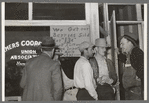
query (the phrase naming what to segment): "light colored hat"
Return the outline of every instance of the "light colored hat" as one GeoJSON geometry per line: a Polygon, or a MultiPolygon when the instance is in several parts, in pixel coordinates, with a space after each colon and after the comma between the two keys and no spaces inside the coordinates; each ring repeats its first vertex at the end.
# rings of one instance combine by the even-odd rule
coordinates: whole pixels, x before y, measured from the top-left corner
{"type": "Polygon", "coordinates": [[[93,47],[94,46],[91,42],[85,41],[83,42],[79,45],[79,49],[81,53],[82,52],[87,48],[93,47]]]}
{"type": "Polygon", "coordinates": [[[95,46],[106,47],[108,47],[105,39],[103,38],[99,38],[95,40],[95,46]]]}

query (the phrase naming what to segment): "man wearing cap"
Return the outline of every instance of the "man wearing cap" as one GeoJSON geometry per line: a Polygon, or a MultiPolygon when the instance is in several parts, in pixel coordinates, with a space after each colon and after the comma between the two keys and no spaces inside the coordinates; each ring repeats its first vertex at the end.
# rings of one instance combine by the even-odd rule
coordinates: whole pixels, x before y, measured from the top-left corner
{"type": "Polygon", "coordinates": [[[61,100],[62,92],[62,81],[60,68],[60,64],[52,59],[55,47],[56,47],[53,38],[48,36],[49,37],[43,37],[42,44],[41,42],[41,46],[42,54],[37,57],[28,60],[23,70],[23,73],[22,78],[20,84],[20,86],[24,89],[22,99],[24,101],[52,101],[61,100]]]}
{"type": "Polygon", "coordinates": [[[115,98],[115,89],[113,89],[112,85],[116,84],[117,81],[117,77],[115,69],[113,64],[111,60],[110,59],[106,59],[105,55],[107,44],[106,45],[106,40],[103,38],[99,38],[95,40],[95,47],[96,45],[95,50],[96,52],[93,58],[90,58],[90,62],[93,69],[97,85],[97,89],[98,97],[99,100],[114,100],[115,98]]]}
{"type": "MultiPolygon", "coordinates": [[[[132,66],[135,69],[136,73],[136,78],[137,78],[141,79],[141,87],[142,91],[141,89],[142,93],[141,91],[142,95],[142,99],[143,98],[144,86],[144,53],[137,45],[137,39],[138,41],[137,35],[136,35],[132,33],[126,33],[123,37],[122,35],[119,39],[120,41],[120,47],[123,54],[127,55],[127,61],[130,61],[130,64],[127,64],[126,62],[125,67],[128,67],[128,65],[132,66]]],[[[139,86],[140,84],[138,82],[134,82],[136,83],[132,86],[139,86]]],[[[136,92],[132,90],[131,90],[134,94],[136,92]]],[[[122,59],[120,58],[119,58],[120,60],[122,59]]],[[[119,57],[121,57],[120,55],[119,57]]]]}
{"type": "Polygon", "coordinates": [[[95,89],[96,89],[96,84],[95,80],[93,76],[93,70],[89,62],[89,58],[93,56],[94,51],[93,50],[93,44],[89,42],[85,41],[83,42],[79,45],[79,49],[81,53],[81,56],[76,63],[74,69],[74,86],[78,88],[79,88],[77,95],[76,94],[77,100],[98,100],[98,98],[97,93],[95,89]]]}

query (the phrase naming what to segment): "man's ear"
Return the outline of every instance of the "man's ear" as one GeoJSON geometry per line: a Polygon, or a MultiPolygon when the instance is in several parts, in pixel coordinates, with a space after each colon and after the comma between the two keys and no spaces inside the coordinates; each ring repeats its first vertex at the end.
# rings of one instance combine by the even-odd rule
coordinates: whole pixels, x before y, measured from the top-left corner
{"type": "Polygon", "coordinates": [[[96,54],[98,50],[98,47],[96,47],[94,48],[95,54],[96,54]]]}
{"type": "Polygon", "coordinates": [[[95,47],[95,51],[98,51],[98,47],[95,47]]]}

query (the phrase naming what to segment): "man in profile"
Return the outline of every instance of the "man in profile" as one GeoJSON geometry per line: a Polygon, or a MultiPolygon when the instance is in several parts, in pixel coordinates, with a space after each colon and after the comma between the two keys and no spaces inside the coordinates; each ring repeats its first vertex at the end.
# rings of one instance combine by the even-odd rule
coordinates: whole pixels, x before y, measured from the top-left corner
{"type": "Polygon", "coordinates": [[[77,100],[98,100],[98,98],[96,90],[96,84],[95,80],[93,76],[93,70],[89,62],[89,58],[93,56],[94,51],[93,50],[93,44],[89,42],[85,41],[83,42],[79,45],[79,49],[81,53],[81,56],[76,63],[74,69],[74,86],[78,88],[79,88],[78,91],[77,96],[76,94],[77,100]]]}
{"type": "MultiPolygon", "coordinates": [[[[138,39],[136,34],[132,33],[128,33],[130,32],[126,33],[123,37],[122,35],[119,39],[120,41],[120,47],[123,54],[127,55],[127,59],[125,59],[127,63],[128,60],[130,62],[129,66],[126,62],[125,64],[125,67],[130,67],[132,66],[136,73],[136,79],[139,80],[140,78],[141,82],[141,89],[142,99],[144,96],[143,97],[144,91],[144,52],[138,47],[137,42],[138,39]]],[[[134,85],[137,85],[138,87],[139,83],[137,82],[134,84],[133,85],[133,86],[130,91],[131,91],[132,94],[136,94],[134,90],[133,89],[132,91],[133,87],[135,87],[134,85]]],[[[121,57],[123,56],[119,55],[119,59],[121,60],[122,59],[121,57]]],[[[138,99],[137,97],[136,99],[138,99]]]]}
{"type": "Polygon", "coordinates": [[[49,37],[43,37],[43,39],[41,44],[41,48],[42,54],[37,57],[28,60],[23,70],[23,73],[20,85],[24,90],[22,98],[23,101],[54,101],[61,100],[62,94],[62,81],[60,68],[60,64],[52,59],[54,52],[54,50],[56,46],[54,41],[53,38],[48,36],[49,37]]]}

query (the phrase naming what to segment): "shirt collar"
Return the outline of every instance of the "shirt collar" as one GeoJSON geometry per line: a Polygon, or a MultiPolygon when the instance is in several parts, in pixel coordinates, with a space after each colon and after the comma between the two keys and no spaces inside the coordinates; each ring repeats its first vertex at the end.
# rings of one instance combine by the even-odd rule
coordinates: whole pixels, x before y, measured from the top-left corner
{"type": "Polygon", "coordinates": [[[43,54],[45,54],[49,56],[51,58],[52,58],[51,55],[50,56],[47,52],[43,52],[43,54]]]}
{"type": "Polygon", "coordinates": [[[107,58],[105,56],[101,56],[101,55],[97,53],[94,55],[96,59],[99,58],[97,59],[102,59],[102,60],[107,58]]]}
{"type": "Polygon", "coordinates": [[[89,60],[84,57],[84,56],[80,56],[80,58],[81,58],[88,61],[89,60]]]}

